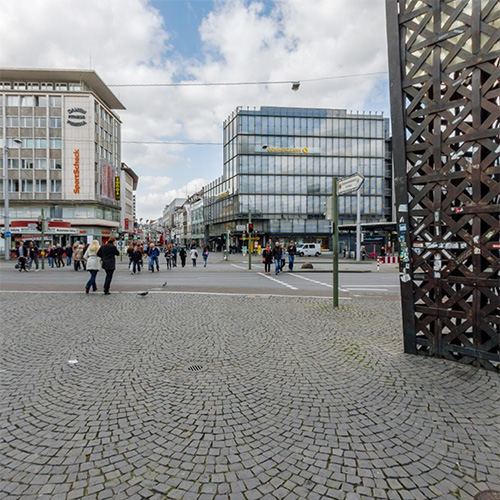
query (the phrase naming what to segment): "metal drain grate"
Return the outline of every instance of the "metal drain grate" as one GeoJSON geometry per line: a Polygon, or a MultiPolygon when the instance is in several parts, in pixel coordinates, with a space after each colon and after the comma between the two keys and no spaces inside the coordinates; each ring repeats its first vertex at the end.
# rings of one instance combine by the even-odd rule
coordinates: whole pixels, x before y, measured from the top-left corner
{"type": "Polygon", "coordinates": [[[198,364],[194,364],[196,365],[191,365],[187,367],[187,371],[194,372],[204,371],[203,370],[203,366],[198,364]]]}

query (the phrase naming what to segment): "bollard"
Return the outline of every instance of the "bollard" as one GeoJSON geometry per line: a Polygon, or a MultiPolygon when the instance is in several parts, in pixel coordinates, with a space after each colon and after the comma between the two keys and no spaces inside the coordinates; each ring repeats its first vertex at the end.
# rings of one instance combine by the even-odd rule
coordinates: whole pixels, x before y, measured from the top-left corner
{"type": "Polygon", "coordinates": [[[377,272],[379,272],[380,268],[380,257],[377,257],[377,272]]]}

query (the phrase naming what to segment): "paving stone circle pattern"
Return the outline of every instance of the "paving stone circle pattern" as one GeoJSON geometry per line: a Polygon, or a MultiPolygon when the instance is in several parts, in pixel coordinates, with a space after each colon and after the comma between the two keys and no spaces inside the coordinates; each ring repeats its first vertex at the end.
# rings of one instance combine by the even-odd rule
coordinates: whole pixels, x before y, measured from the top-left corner
{"type": "Polygon", "coordinates": [[[372,299],[345,301],[334,311],[331,300],[291,297],[150,293],[147,298],[119,292],[110,295],[1,293],[2,327],[0,373],[1,386],[0,499],[180,499],[184,500],[323,499],[472,499],[483,490],[500,490],[499,374],[452,362],[403,354],[400,302],[372,299]]]}

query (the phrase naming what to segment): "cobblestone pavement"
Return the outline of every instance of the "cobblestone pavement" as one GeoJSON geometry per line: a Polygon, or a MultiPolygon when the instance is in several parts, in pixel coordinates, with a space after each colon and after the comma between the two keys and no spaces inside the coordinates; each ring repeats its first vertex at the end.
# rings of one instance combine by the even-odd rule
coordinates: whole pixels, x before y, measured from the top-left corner
{"type": "Polygon", "coordinates": [[[472,499],[479,491],[500,489],[499,374],[449,362],[403,354],[399,304],[392,301],[359,300],[332,310],[330,300],[258,296],[218,296],[172,293],[151,293],[145,298],[127,292],[109,295],[1,293],[2,327],[0,375],[1,383],[1,499],[234,499],[472,499]]]}

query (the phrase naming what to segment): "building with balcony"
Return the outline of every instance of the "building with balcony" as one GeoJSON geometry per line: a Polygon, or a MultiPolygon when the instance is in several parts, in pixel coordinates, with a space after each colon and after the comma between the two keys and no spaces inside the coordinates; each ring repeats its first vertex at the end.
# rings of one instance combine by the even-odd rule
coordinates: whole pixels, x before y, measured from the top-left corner
{"type": "MultiPolygon", "coordinates": [[[[40,239],[33,225],[43,210],[46,218],[66,222],[67,231],[51,232],[49,223],[47,235],[51,242],[65,244],[78,240],[104,240],[121,229],[120,179],[121,175],[121,121],[115,110],[125,110],[123,105],[93,70],[12,69],[2,68],[0,72],[0,108],[1,146],[8,145],[7,165],[0,164],[2,169],[8,169],[9,213],[14,228],[12,239],[40,239]],[[14,139],[22,141],[19,148],[14,139]]],[[[4,171],[2,170],[2,201],[4,171]]]]}

